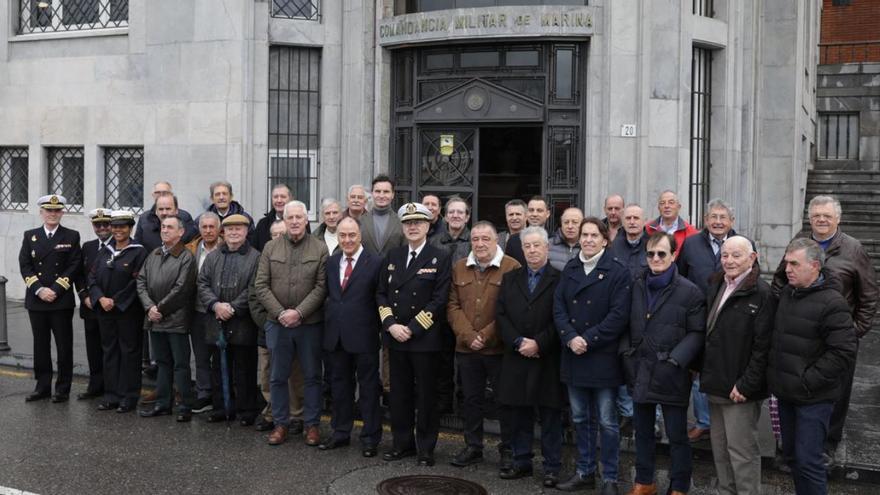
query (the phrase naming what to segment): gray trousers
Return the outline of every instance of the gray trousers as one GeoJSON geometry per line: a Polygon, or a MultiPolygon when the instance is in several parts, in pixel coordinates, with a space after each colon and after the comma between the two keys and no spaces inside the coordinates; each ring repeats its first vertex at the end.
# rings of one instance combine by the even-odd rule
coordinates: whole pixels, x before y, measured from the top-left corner
{"type": "Polygon", "coordinates": [[[153,349],[153,357],[156,361],[158,368],[156,384],[157,396],[156,408],[170,409],[173,405],[173,386],[176,386],[182,401],[178,408],[182,412],[189,411],[192,406],[192,397],[190,367],[190,346],[187,334],[151,331],[150,336],[153,349]]]}
{"type": "Polygon", "coordinates": [[[735,403],[727,398],[709,395],[709,402],[711,425],[710,436],[715,466],[717,472],[719,493],[726,495],[755,495],[760,493],[761,479],[761,460],[758,439],[758,422],[761,412],[762,401],[751,401],[743,403],[735,403]]]}
{"type": "Polygon", "coordinates": [[[192,348],[192,353],[195,363],[196,395],[197,399],[210,399],[212,395],[210,359],[211,355],[211,351],[205,340],[205,322],[206,314],[197,311],[193,313],[193,322],[191,330],[190,337],[192,348]]]}

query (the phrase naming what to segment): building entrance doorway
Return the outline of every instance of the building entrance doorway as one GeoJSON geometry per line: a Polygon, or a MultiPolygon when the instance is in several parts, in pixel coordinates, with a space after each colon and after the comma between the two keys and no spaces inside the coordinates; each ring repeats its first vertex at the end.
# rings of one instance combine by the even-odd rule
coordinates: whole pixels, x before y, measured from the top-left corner
{"type": "Polygon", "coordinates": [[[468,201],[472,208],[471,221],[486,220],[493,222],[499,230],[506,230],[504,204],[512,198],[527,198],[541,193],[542,134],[543,128],[539,126],[509,126],[475,127],[461,126],[433,127],[420,129],[419,182],[422,186],[419,192],[419,197],[429,193],[438,195],[444,204],[451,196],[458,196],[468,201]]]}
{"type": "Polygon", "coordinates": [[[490,220],[500,229],[506,229],[504,204],[512,198],[526,199],[539,194],[546,197],[553,214],[549,225],[552,229],[560,213],[568,206],[580,204],[586,170],[585,153],[581,149],[584,111],[582,97],[586,51],[582,43],[545,42],[535,43],[432,46],[395,50],[392,59],[392,110],[389,170],[397,182],[398,202],[417,201],[426,193],[436,193],[443,201],[454,194],[468,201],[472,208],[472,220],[490,220]]]}

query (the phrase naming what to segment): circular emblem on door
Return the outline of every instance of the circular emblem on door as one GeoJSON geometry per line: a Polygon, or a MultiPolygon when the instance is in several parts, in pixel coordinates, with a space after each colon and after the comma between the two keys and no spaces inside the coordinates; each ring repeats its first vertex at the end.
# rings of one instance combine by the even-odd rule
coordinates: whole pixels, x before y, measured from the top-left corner
{"type": "Polygon", "coordinates": [[[477,93],[473,93],[468,95],[466,103],[468,108],[473,111],[477,111],[484,106],[485,102],[483,95],[477,93]]]}
{"type": "Polygon", "coordinates": [[[474,87],[467,90],[464,96],[464,104],[466,109],[471,112],[475,112],[479,114],[485,114],[488,110],[490,102],[489,95],[483,88],[478,87],[474,87]]]}

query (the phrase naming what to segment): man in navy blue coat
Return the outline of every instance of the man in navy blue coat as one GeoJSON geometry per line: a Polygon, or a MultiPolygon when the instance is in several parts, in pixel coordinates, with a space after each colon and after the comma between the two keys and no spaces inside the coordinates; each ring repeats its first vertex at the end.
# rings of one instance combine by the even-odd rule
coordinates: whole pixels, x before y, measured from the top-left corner
{"type": "Polygon", "coordinates": [[[325,324],[323,336],[323,349],[328,353],[332,374],[331,390],[333,399],[332,437],[320,446],[321,451],[349,445],[354,416],[355,374],[359,392],[359,404],[364,423],[360,436],[363,457],[375,457],[382,434],[381,414],[379,405],[380,389],[379,372],[380,324],[377,313],[376,292],[383,259],[369,253],[362,247],[359,223],[351,217],[346,217],[336,226],[340,250],[330,257],[326,265],[328,295],[325,304],[325,324]]]}
{"type": "Polygon", "coordinates": [[[592,488],[597,474],[597,448],[590,424],[598,421],[601,442],[601,495],[614,495],[618,494],[619,428],[616,406],[617,391],[623,380],[618,355],[619,340],[626,330],[630,306],[631,276],[628,268],[606,249],[609,242],[608,228],[597,217],[588,217],[582,220],[579,231],[580,253],[565,266],[555,293],[554,304],[554,318],[562,346],[560,379],[567,386],[579,454],[574,475],[567,481],[556,486],[565,492],[592,488]],[[596,419],[590,417],[597,413],[596,419]]]}

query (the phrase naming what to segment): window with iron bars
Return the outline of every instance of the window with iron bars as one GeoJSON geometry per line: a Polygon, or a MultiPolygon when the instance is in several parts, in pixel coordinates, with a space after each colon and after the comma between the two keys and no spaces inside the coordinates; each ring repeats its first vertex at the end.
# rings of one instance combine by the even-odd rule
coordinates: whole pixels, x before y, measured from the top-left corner
{"type": "Polygon", "coordinates": [[[143,193],[144,187],[144,153],[143,148],[129,148],[107,147],[104,151],[105,168],[104,195],[105,199],[104,206],[111,209],[125,209],[130,210],[139,215],[144,212],[144,197],[143,193]]]}
{"type": "Polygon", "coordinates": [[[320,64],[321,54],[320,49],[274,46],[269,49],[269,170],[267,188],[271,197],[271,188],[276,184],[282,183],[289,186],[295,198],[308,205],[310,220],[317,220],[320,129],[319,125],[320,109],[320,64]]]}
{"type": "Polygon", "coordinates": [[[7,210],[26,211],[28,202],[28,149],[24,147],[2,147],[0,151],[0,209],[7,210]]]}
{"type": "Polygon", "coordinates": [[[693,47],[691,89],[690,158],[689,181],[689,211],[691,223],[695,225],[702,225],[703,212],[709,193],[709,173],[711,165],[710,158],[712,51],[705,48],[693,47]]]}
{"type": "Polygon", "coordinates": [[[819,116],[819,143],[818,158],[824,160],[857,160],[859,156],[859,113],[831,113],[821,112],[819,116]]]}
{"type": "Polygon", "coordinates": [[[19,34],[24,34],[89,30],[123,27],[128,27],[129,0],[19,0],[19,34]]]}
{"type": "Polygon", "coordinates": [[[66,208],[68,212],[83,212],[84,184],[84,155],[83,148],[67,147],[58,147],[56,148],[48,148],[49,167],[48,180],[48,194],[61,194],[67,199],[66,208]]]}
{"type": "Polygon", "coordinates": [[[293,19],[320,20],[319,0],[272,0],[270,7],[271,17],[293,19]]]}

